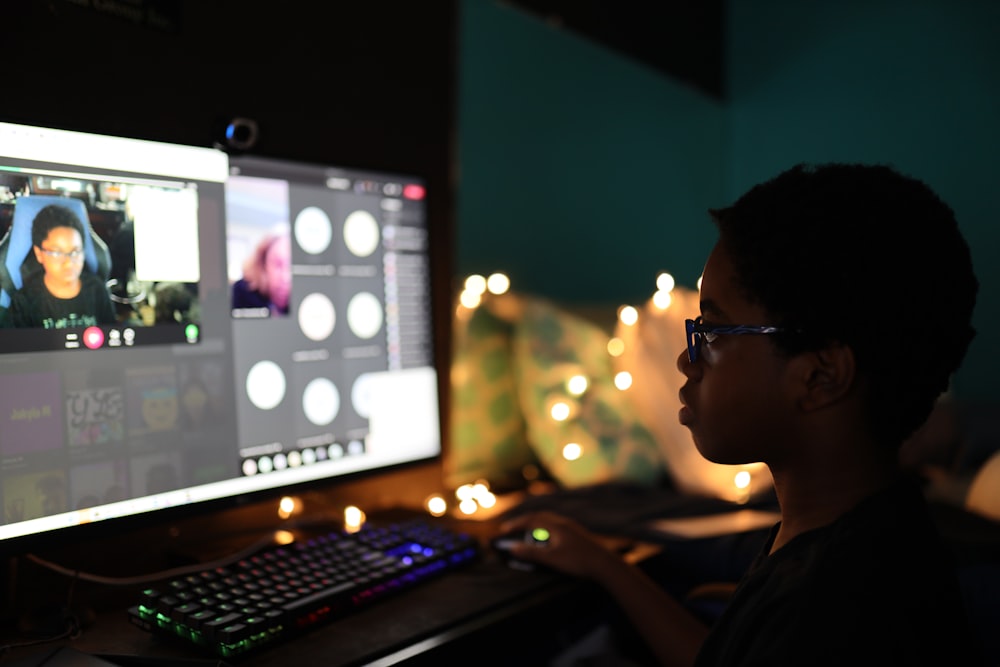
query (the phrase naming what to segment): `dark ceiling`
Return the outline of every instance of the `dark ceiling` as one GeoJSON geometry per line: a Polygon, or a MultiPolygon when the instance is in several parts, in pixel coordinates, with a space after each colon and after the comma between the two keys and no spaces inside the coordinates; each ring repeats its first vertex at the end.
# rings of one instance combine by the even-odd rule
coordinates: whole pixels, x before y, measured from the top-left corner
{"type": "Polygon", "coordinates": [[[686,83],[720,100],[725,96],[723,59],[724,49],[724,0],[506,0],[506,4],[534,15],[550,24],[569,30],[686,83]]]}

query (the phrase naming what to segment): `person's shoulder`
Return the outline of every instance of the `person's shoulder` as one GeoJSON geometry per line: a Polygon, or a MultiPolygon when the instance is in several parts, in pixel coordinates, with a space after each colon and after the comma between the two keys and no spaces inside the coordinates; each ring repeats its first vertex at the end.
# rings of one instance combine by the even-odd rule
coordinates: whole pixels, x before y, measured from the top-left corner
{"type": "Polygon", "coordinates": [[[48,291],[43,282],[42,276],[37,274],[26,277],[22,286],[11,294],[11,300],[10,309],[13,311],[30,311],[34,308],[33,304],[48,296],[48,291]]]}
{"type": "Polygon", "coordinates": [[[871,600],[892,600],[894,605],[910,606],[914,612],[927,608],[926,602],[933,599],[944,611],[955,603],[958,590],[957,567],[954,555],[935,524],[919,487],[906,480],[901,480],[868,499],[839,521],[826,539],[814,545],[813,555],[818,585],[833,595],[848,594],[871,600]]]}
{"type": "Polygon", "coordinates": [[[233,283],[231,288],[233,295],[240,296],[251,294],[252,292],[246,279],[244,278],[240,278],[233,283]]]}
{"type": "Polygon", "coordinates": [[[857,595],[868,596],[877,588],[899,594],[923,578],[934,580],[944,588],[950,587],[955,566],[946,545],[932,520],[926,503],[919,489],[903,479],[870,496],[831,524],[799,536],[768,559],[771,568],[779,567],[814,589],[834,597],[857,595]]]}
{"type": "Polygon", "coordinates": [[[233,283],[232,292],[233,307],[268,307],[271,303],[261,293],[251,288],[246,280],[242,278],[233,283]]]}
{"type": "Polygon", "coordinates": [[[882,559],[889,561],[906,553],[925,555],[932,553],[937,557],[941,547],[941,538],[933,521],[920,487],[908,478],[900,478],[863,501],[833,524],[826,548],[833,551],[855,552],[865,559],[873,562],[882,559]]]}
{"type": "Polygon", "coordinates": [[[5,326],[10,327],[20,327],[33,326],[35,322],[35,314],[41,301],[48,293],[41,281],[36,275],[25,281],[23,285],[12,293],[10,303],[4,316],[5,326]]]}
{"type": "Polygon", "coordinates": [[[102,288],[106,286],[104,281],[94,274],[89,271],[83,271],[80,275],[81,284],[88,288],[96,287],[100,287],[102,288]]]}
{"type": "Polygon", "coordinates": [[[44,289],[44,273],[40,272],[27,272],[27,275],[24,276],[22,285],[14,294],[20,293],[23,294],[35,292],[41,289],[44,289]]]}

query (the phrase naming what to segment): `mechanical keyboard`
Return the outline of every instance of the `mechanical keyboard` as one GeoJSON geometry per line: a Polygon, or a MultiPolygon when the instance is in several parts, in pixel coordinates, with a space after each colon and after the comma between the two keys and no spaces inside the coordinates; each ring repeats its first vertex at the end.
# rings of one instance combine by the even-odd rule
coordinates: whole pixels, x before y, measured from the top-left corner
{"type": "Polygon", "coordinates": [[[282,546],[272,546],[235,563],[164,581],[162,585],[142,591],[140,602],[128,610],[130,622],[147,631],[179,640],[212,655],[228,659],[241,657],[275,644],[384,597],[476,560],[482,551],[477,539],[426,516],[397,522],[377,524],[366,523],[356,533],[339,530],[282,546]]]}

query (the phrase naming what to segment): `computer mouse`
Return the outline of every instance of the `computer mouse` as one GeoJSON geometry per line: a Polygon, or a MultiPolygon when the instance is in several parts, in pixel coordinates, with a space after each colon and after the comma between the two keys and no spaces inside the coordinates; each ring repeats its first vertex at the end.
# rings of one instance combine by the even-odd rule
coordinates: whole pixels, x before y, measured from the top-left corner
{"type": "Polygon", "coordinates": [[[542,528],[535,528],[528,530],[519,530],[500,534],[491,539],[490,543],[492,547],[511,568],[528,571],[536,570],[539,566],[535,563],[513,557],[510,552],[514,544],[531,544],[541,547],[547,546],[550,535],[549,530],[542,528]]]}
{"type": "Polygon", "coordinates": [[[509,552],[512,547],[516,544],[533,544],[537,546],[546,546],[550,537],[549,531],[544,528],[536,528],[532,529],[518,530],[495,536],[491,541],[491,547],[502,552],[509,552]]]}

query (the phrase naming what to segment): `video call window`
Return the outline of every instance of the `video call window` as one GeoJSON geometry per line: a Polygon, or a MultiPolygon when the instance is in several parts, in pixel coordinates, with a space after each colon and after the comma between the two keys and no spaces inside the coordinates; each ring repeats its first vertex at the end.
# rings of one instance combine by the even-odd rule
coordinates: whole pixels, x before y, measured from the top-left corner
{"type": "MultiPolygon", "coordinates": [[[[84,173],[52,173],[0,165],[0,331],[15,329],[64,330],[66,347],[130,346],[143,343],[197,342],[199,338],[199,296],[200,266],[197,187],[192,183],[124,178],[112,180],[84,173]],[[160,328],[156,335],[138,334],[136,328],[160,328]]],[[[1,348],[8,353],[52,348],[53,338],[20,335],[1,348]]]]}

